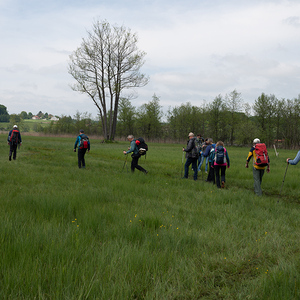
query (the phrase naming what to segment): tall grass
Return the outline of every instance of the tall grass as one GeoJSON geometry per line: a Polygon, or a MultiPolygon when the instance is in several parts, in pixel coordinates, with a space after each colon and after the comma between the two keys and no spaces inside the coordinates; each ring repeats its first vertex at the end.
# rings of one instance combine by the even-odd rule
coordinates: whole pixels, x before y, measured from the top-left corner
{"type": "MultiPolygon", "coordinates": [[[[226,172],[226,189],[220,190],[204,181],[200,172],[198,181],[188,180],[181,180],[182,162],[182,145],[150,144],[146,159],[140,158],[140,164],[149,171],[148,175],[127,172],[123,150],[129,147],[127,143],[104,144],[92,139],[91,152],[86,155],[86,169],[78,169],[76,153],[72,152],[75,139],[61,138],[26,137],[15,161],[8,162],[8,147],[5,142],[6,136],[2,135],[0,147],[1,158],[0,237],[0,298],[7,299],[300,299],[299,222],[299,166],[290,166],[279,198],[286,166],[285,158],[294,156],[296,151],[281,150],[278,158],[271,154],[271,172],[264,175],[262,187],[265,195],[256,198],[253,191],[252,171],[244,167],[249,148],[227,148],[232,165],[226,172]]],[[[130,156],[126,165],[130,171],[130,156]]]]}

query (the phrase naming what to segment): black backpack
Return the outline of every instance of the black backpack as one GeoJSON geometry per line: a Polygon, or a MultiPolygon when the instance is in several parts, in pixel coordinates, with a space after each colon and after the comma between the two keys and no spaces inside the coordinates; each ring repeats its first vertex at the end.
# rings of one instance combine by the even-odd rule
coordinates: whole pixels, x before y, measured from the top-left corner
{"type": "Polygon", "coordinates": [[[144,139],[140,137],[139,138],[135,140],[135,142],[139,151],[139,154],[142,155],[146,155],[146,153],[148,150],[148,145],[146,144],[144,139]]]}
{"type": "Polygon", "coordinates": [[[83,133],[80,137],[79,149],[88,149],[89,138],[84,134],[83,133]]]}
{"type": "Polygon", "coordinates": [[[220,164],[219,165],[227,163],[226,162],[226,151],[224,147],[222,146],[217,146],[215,150],[215,157],[214,159],[216,164],[220,164]]]}
{"type": "Polygon", "coordinates": [[[12,135],[11,133],[10,140],[11,144],[15,144],[14,145],[18,144],[19,132],[18,130],[12,130],[12,135]]]}

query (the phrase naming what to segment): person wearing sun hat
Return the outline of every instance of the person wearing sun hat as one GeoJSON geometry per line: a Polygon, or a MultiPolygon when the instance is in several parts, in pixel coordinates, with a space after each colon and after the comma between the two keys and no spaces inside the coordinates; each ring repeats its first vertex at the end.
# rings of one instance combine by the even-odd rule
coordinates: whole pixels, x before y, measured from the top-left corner
{"type": "Polygon", "coordinates": [[[22,143],[21,135],[18,129],[18,125],[14,125],[12,130],[9,132],[7,141],[9,146],[10,146],[9,157],[9,161],[11,161],[11,157],[13,156],[13,160],[16,160],[17,150],[18,145],[20,146],[22,143]]]}
{"type": "Polygon", "coordinates": [[[187,143],[187,147],[182,149],[184,150],[182,151],[186,152],[186,158],[184,178],[188,178],[189,167],[192,163],[192,167],[194,171],[194,180],[197,180],[198,170],[197,166],[198,156],[196,144],[196,138],[194,135],[194,133],[190,132],[188,136],[189,139],[187,143]]]}
{"type": "Polygon", "coordinates": [[[248,168],[249,166],[249,162],[253,156],[253,171],[254,187],[254,191],[257,196],[262,196],[262,191],[261,186],[262,180],[264,173],[265,168],[267,167],[267,173],[271,172],[270,171],[270,161],[268,157],[268,162],[267,166],[260,166],[256,164],[256,157],[255,147],[257,144],[261,144],[261,143],[260,139],[256,138],[253,141],[253,145],[249,152],[246,163],[245,167],[248,168]]]}

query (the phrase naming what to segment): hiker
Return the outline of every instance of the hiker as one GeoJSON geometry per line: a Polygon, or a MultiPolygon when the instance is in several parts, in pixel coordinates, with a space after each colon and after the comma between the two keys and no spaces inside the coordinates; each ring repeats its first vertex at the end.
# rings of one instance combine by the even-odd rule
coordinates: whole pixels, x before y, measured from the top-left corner
{"type": "Polygon", "coordinates": [[[198,133],[196,138],[196,142],[198,154],[199,155],[198,158],[198,166],[200,165],[201,161],[201,154],[200,154],[203,149],[204,139],[201,135],[202,134],[198,133]]]}
{"type": "Polygon", "coordinates": [[[208,157],[209,167],[208,175],[206,180],[205,181],[210,183],[210,182],[214,184],[215,184],[215,176],[214,163],[215,149],[213,146],[210,151],[210,153],[208,157]]]}
{"type": "Polygon", "coordinates": [[[90,150],[90,144],[88,136],[84,134],[84,130],[80,129],[79,134],[76,139],[74,147],[74,152],[76,152],[76,148],[78,147],[78,167],[81,168],[85,168],[85,157],[86,151],[89,152],[90,150]]]}
{"type": "MultiPolygon", "coordinates": [[[[249,162],[252,156],[253,156],[253,171],[254,187],[254,191],[257,196],[262,196],[262,191],[261,186],[262,180],[264,173],[265,168],[267,167],[267,173],[271,172],[270,171],[270,162],[269,157],[266,152],[264,160],[265,160],[261,165],[261,159],[258,160],[257,154],[258,148],[256,147],[260,146],[264,146],[265,148],[265,144],[262,144],[258,138],[257,138],[253,140],[253,146],[250,150],[247,159],[245,167],[248,168],[249,162]]],[[[266,147],[265,150],[266,151],[266,147]]]]}
{"type": "Polygon", "coordinates": [[[225,179],[226,167],[228,168],[230,167],[230,163],[228,153],[222,141],[218,141],[216,144],[216,147],[214,151],[214,159],[213,166],[216,178],[216,183],[218,188],[224,188],[225,186],[225,179]],[[221,185],[220,182],[220,170],[221,172],[221,185]]]}
{"type": "Polygon", "coordinates": [[[289,158],[287,158],[287,163],[292,165],[296,165],[300,160],[300,151],[299,151],[296,156],[293,160],[289,158]]]}
{"type": "Polygon", "coordinates": [[[144,169],[144,168],[139,165],[138,166],[138,161],[141,156],[141,155],[139,152],[139,150],[133,135],[128,135],[127,139],[130,141],[130,146],[128,149],[128,151],[124,151],[122,152],[126,155],[130,153],[132,153],[131,158],[132,156],[131,169],[132,174],[135,170],[135,168],[142,172],[146,174],[149,172],[144,169]]]}
{"type": "Polygon", "coordinates": [[[19,148],[22,144],[21,135],[18,129],[18,125],[14,125],[12,130],[9,132],[7,142],[8,140],[8,145],[10,146],[9,157],[9,161],[11,161],[11,158],[13,154],[13,160],[16,160],[17,148],[19,144],[19,148]]]}
{"type": "Polygon", "coordinates": [[[190,132],[188,136],[189,140],[187,142],[187,147],[182,149],[184,150],[182,151],[186,152],[186,158],[185,169],[185,173],[183,178],[188,178],[189,167],[192,163],[192,168],[194,172],[194,180],[197,180],[198,171],[197,166],[198,154],[197,152],[196,139],[194,135],[194,133],[190,132]]]}
{"type": "Polygon", "coordinates": [[[215,145],[214,143],[213,145],[213,140],[211,138],[207,138],[206,140],[205,138],[205,145],[203,147],[203,151],[201,153],[201,157],[202,157],[200,165],[198,167],[198,173],[201,169],[201,167],[203,163],[205,157],[206,161],[205,171],[207,174],[208,168],[208,162],[209,162],[208,158],[211,150],[215,145]]]}

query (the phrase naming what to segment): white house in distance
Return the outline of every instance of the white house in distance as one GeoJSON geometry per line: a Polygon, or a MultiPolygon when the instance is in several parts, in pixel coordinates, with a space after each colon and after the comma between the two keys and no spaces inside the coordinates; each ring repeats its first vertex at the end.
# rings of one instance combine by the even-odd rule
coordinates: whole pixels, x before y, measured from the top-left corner
{"type": "Polygon", "coordinates": [[[58,121],[60,119],[54,116],[52,116],[50,120],[53,121],[58,121]]]}

